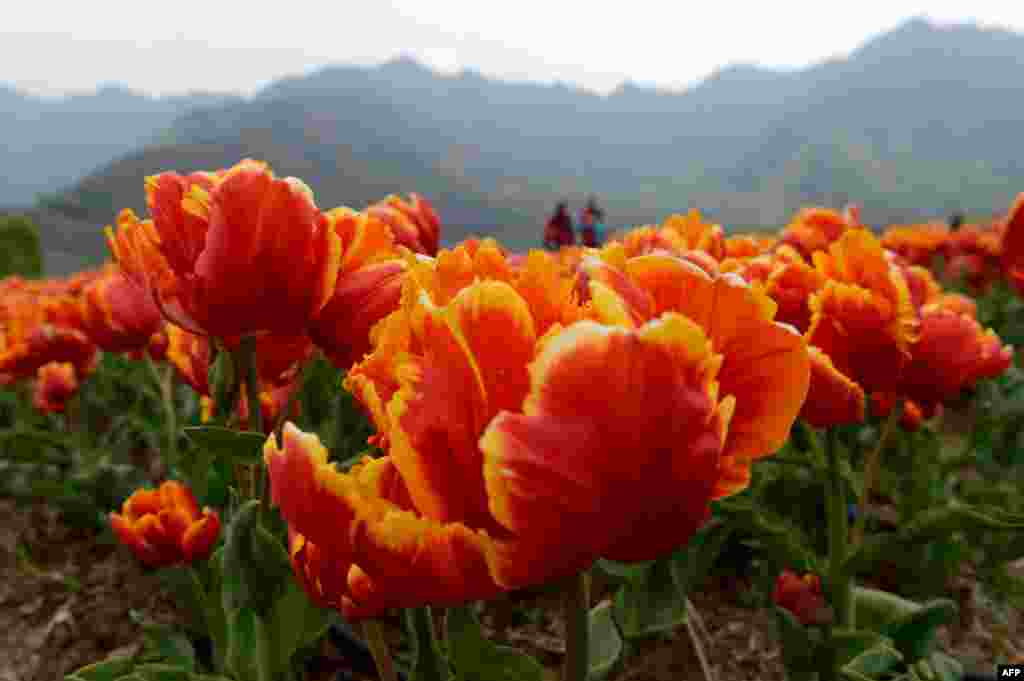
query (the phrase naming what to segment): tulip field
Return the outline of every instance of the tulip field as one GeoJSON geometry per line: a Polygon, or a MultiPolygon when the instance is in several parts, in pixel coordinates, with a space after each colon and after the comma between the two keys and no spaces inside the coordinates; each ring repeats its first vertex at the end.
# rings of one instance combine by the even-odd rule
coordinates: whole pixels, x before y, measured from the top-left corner
{"type": "Polygon", "coordinates": [[[513,253],[486,237],[439,249],[443,221],[424,196],[390,196],[364,209],[322,209],[301,179],[276,177],[265,164],[244,159],[232,168],[139,178],[149,215],[123,210],[105,231],[111,262],[63,279],[0,279],[0,524],[5,558],[0,589],[0,681],[337,681],[348,679],[439,681],[896,680],[947,681],[994,678],[996,665],[1024,661],[1024,375],[1013,347],[1024,341],[1024,193],[997,219],[967,224],[863,225],[857,208],[804,208],[776,232],[734,233],[693,211],[614,233],[602,247],[513,253]]]}

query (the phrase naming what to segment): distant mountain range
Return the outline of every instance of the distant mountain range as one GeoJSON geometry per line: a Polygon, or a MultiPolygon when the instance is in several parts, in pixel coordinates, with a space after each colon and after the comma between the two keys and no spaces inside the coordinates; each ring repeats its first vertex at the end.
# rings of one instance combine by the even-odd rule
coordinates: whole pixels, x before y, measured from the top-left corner
{"type": "MultiPolygon", "coordinates": [[[[280,80],[248,99],[210,95],[158,101],[118,90],[102,90],[92,97],[46,102],[0,89],[0,174],[27,178],[0,191],[0,202],[27,203],[40,191],[52,192],[39,216],[48,242],[47,214],[86,225],[92,235],[124,206],[143,208],[142,176],[165,169],[185,170],[224,166],[246,156],[268,160],[279,174],[299,175],[312,186],[322,207],[344,204],[359,208],[392,192],[419,191],[435,201],[454,241],[471,232],[493,234],[515,248],[537,243],[540,223],[560,197],[578,202],[596,193],[614,225],[656,221],[668,213],[697,207],[728,226],[780,225],[803,204],[861,203],[866,221],[878,223],[920,219],[962,211],[985,214],[1004,208],[1024,185],[1024,151],[1020,144],[1024,107],[1024,35],[968,25],[941,27],[917,18],[864,44],[849,56],[797,70],[781,71],[746,65],[726,67],[685,92],[666,92],[625,84],[607,97],[568,87],[489,80],[472,71],[443,76],[405,58],[374,67],[332,66],[307,76],[280,80]]],[[[75,236],[62,242],[69,253],[86,252],[75,236]]]]}

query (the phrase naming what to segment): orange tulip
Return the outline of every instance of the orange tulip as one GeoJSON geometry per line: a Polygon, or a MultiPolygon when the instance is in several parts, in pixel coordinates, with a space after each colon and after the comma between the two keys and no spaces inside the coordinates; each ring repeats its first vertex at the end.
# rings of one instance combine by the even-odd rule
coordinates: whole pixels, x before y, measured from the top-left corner
{"type": "Polygon", "coordinates": [[[440,220],[429,201],[413,192],[408,203],[396,195],[392,195],[368,207],[365,212],[370,216],[380,219],[390,227],[396,244],[404,246],[415,252],[433,256],[438,252],[441,225],[440,220]]]}
{"type": "Polygon", "coordinates": [[[93,342],[103,350],[110,352],[127,352],[145,348],[153,335],[158,332],[163,323],[160,313],[146,292],[126,277],[115,267],[105,269],[104,275],[86,287],[81,298],[83,329],[93,342]]]}
{"type": "MultiPolygon", "coordinates": [[[[271,438],[264,449],[274,497],[292,531],[335,567],[350,564],[343,583],[324,584],[332,570],[320,571],[318,591],[352,617],[375,615],[390,607],[456,603],[573,574],[603,555],[626,561],[651,559],[684,543],[709,515],[709,501],[745,486],[749,461],[784,440],[806,393],[808,366],[800,335],[772,322],[766,302],[739,282],[718,282],[688,263],[675,260],[689,278],[692,319],[671,310],[636,326],[580,321],[565,328],[555,323],[542,336],[528,300],[512,283],[492,279],[472,282],[441,305],[432,296],[447,291],[439,262],[410,269],[400,307],[375,329],[374,350],[355,372],[363,389],[370,388],[388,429],[388,456],[365,462],[343,475],[332,468],[318,439],[287,425],[282,448],[271,438]],[[605,376],[600,397],[592,389],[595,375],[605,376]],[[711,323],[733,317],[738,325],[711,323]],[[759,338],[757,349],[746,339],[759,338]]],[[[315,562],[306,548],[302,564],[308,583],[315,562]]],[[[356,394],[366,404],[366,390],[356,394]]]]}
{"type": "Polygon", "coordinates": [[[917,318],[906,280],[898,266],[890,262],[876,237],[866,230],[849,230],[829,247],[829,252],[818,251],[814,255],[815,268],[826,277],[825,285],[810,298],[811,322],[806,335],[808,342],[824,350],[838,370],[869,392],[891,390],[897,387],[902,370],[910,356],[910,347],[916,338],[917,318]]]}
{"type": "Polygon", "coordinates": [[[95,367],[98,360],[97,348],[91,343],[86,335],[77,329],[44,324],[34,328],[26,339],[17,339],[0,353],[0,373],[9,374],[18,378],[26,378],[32,375],[41,367],[52,362],[69,362],[74,365],[76,373],[80,377],[88,375],[95,367]]]}
{"type": "Polygon", "coordinates": [[[1005,275],[1021,296],[1024,296],[1024,192],[1017,196],[1007,215],[1001,243],[1001,263],[1005,275]]]}
{"type": "Polygon", "coordinates": [[[791,612],[798,621],[805,625],[810,625],[819,622],[827,608],[827,604],[823,595],[820,577],[810,573],[800,576],[786,569],[777,579],[772,595],[772,601],[779,606],[791,612]]]}
{"type": "Polygon", "coordinates": [[[79,385],[74,366],[68,362],[51,362],[39,368],[34,391],[33,406],[42,413],[63,412],[66,404],[77,392],[79,385]]]}
{"type": "Polygon", "coordinates": [[[673,231],[682,238],[685,250],[701,251],[712,257],[715,261],[719,261],[726,256],[726,242],[723,229],[721,225],[705,222],[697,209],[691,209],[686,215],[676,214],[669,216],[662,224],[662,231],[673,231]]]}
{"type": "Polygon", "coordinates": [[[106,228],[111,251],[127,275],[148,291],[169,321],[197,333],[227,338],[268,331],[289,334],[303,331],[311,317],[325,305],[334,289],[341,255],[340,242],[328,217],[315,206],[310,189],[295,178],[277,179],[264,164],[246,160],[219,174],[197,173],[188,176],[166,173],[146,179],[147,202],[153,220],[140,221],[128,210],[119,215],[117,231],[106,228]]]}
{"type": "Polygon", "coordinates": [[[793,248],[802,256],[809,259],[816,252],[827,250],[830,244],[838,240],[846,231],[860,227],[855,211],[847,210],[844,214],[831,209],[814,207],[802,209],[782,232],[778,246],[787,246],[793,248]]]}
{"type": "Polygon", "coordinates": [[[945,248],[951,236],[949,228],[943,223],[918,225],[895,225],[887,228],[881,239],[882,244],[885,248],[898,254],[911,264],[926,267],[930,267],[935,256],[941,253],[945,248]]]}
{"type": "Polygon", "coordinates": [[[929,304],[922,309],[920,338],[913,347],[911,359],[904,371],[900,382],[899,391],[925,408],[954,399],[963,389],[970,387],[980,379],[998,376],[1012,365],[1013,348],[1003,345],[997,335],[991,330],[986,331],[970,316],[957,313],[929,304]]]}
{"type": "Polygon", "coordinates": [[[141,562],[150,567],[161,567],[176,564],[187,564],[208,557],[219,536],[221,522],[216,512],[206,508],[201,512],[191,491],[184,484],[174,481],[166,481],[157,489],[138,489],[124,502],[121,513],[110,513],[111,526],[120,541],[130,549],[141,562]]]}

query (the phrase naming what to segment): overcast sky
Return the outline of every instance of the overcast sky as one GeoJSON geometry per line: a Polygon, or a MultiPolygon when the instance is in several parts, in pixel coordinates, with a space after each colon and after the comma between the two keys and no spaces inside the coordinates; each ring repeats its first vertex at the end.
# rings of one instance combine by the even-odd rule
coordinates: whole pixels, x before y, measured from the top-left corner
{"type": "Polygon", "coordinates": [[[502,3],[440,0],[290,1],[175,0],[169,3],[142,2],[21,0],[5,3],[0,28],[0,80],[43,95],[92,89],[102,82],[118,82],[156,94],[209,90],[249,93],[282,76],[305,72],[330,63],[374,64],[406,53],[444,72],[472,68],[493,77],[550,82],[557,80],[607,93],[624,80],[667,88],[684,88],[724,65],[741,62],[777,67],[797,67],[846,54],[871,37],[918,15],[943,23],[973,21],[989,26],[1024,30],[1024,5],[1003,0],[928,0],[862,0],[852,3],[804,1],[683,3],[657,0],[600,3],[593,0],[517,0],[502,3]]]}

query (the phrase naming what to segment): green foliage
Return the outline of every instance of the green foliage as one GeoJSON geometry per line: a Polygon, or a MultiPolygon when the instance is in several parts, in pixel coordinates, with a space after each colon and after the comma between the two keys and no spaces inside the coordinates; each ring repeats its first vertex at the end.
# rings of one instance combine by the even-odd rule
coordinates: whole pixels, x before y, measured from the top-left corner
{"type": "Polygon", "coordinates": [[[494,644],[483,637],[476,615],[469,606],[449,608],[446,615],[446,637],[450,661],[455,672],[455,681],[544,681],[544,670],[541,664],[516,648],[494,644]]]}
{"type": "Polygon", "coordinates": [[[40,245],[39,229],[29,218],[18,216],[6,217],[0,216],[0,278],[13,275],[25,277],[39,277],[44,273],[40,245]]]}

